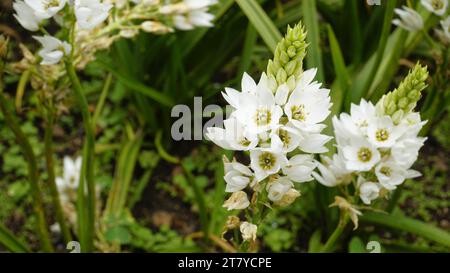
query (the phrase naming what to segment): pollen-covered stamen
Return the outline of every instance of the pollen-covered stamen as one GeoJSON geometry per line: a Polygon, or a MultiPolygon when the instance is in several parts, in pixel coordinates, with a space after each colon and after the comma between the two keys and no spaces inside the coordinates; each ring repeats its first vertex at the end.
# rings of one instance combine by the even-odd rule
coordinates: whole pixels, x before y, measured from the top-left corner
{"type": "Polygon", "coordinates": [[[303,121],[306,119],[306,115],[307,115],[304,105],[295,105],[294,107],[293,105],[291,109],[292,113],[292,118],[296,120],[303,121]]]}
{"type": "Polygon", "coordinates": [[[444,6],[444,4],[442,0],[432,0],[431,4],[433,8],[433,9],[438,10],[442,9],[444,6]]]}
{"type": "Polygon", "coordinates": [[[369,148],[363,147],[361,147],[358,152],[358,159],[363,162],[369,162],[371,160],[372,156],[372,152],[369,148]]]}
{"type": "Polygon", "coordinates": [[[54,7],[58,7],[59,5],[59,1],[57,0],[46,0],[48,1],[44,1],[44,5],[45,9],[48,9],[54,7]]]}
{"type": "Polygon", "coordinates": [[[249,146],[251,142],[247,139],[245,138],[244,138],[240,140],[239,143],[240,145],[245,146],[249,146]]]}
{"type": "Polygon", "coordinates": [[[381,173],[386,176],[389,177],[391,176],[391,169],[389,167],[385,166],[384,165],[381,169],[380,167],[380,173],[381,173]]]}
{"type": "Polygon", "coordinates": [[[278,136],[279,136],[281,141],[283,142],[284,146],[285,147],[289,146],[290,142],[291,142],[291,138],[288,131],[281,129],[279,129],[278,132],[278,136]]]}
{"type": "Polygon", "coordinates": [[[389,137],[389,132],[385,129],[380,129],[376,131],[375,136],[377,141],[381,142],[386,141],[389,137]]]}
{"type": "Polygon", "coordinates": [[[262,126],[270,124],[272,116],[270,109],[265,108],[261,108],[257,110],[254,119],[255,117],[255,122],[258,126],[262,126]]]}
{"type": "Polygon", "coordinates": [[[261,153],[258,159],[259,159],[259,163],[260,167],[264,170],[269,170],[273,168],[276,162],[276,158],[272,153],[268,152],[264,152],[262,153],[261,153]]]}

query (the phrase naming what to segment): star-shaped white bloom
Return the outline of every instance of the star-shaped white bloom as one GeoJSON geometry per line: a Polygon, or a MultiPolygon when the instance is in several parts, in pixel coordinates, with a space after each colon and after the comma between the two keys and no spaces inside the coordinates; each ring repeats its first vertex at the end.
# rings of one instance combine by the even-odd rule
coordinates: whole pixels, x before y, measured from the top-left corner
{"type": "Polygon", "coordinates": [[[302,138],[298,130],[294,128],[289,124],[285,126],[279,125],[271,131],[270,137],[271,141],[271,150],[277,153],[287,153],[291,152],[297,148],[301,142],[302,138]]]}
{"type": "Polygon", "coordinates": [[[224,125],[225,129],[220,128],[216,127],[211,127],[207,128],[206,137],[217,145],[225,149],[232,150],[238,150],[243,151],[250,150],[256,147],[258,143],[258,137],[250,132],[246,131],[244,127],[236,118],[232,117],[224,121],[224,125]]]}
{"type": "Polygon", "coordinates": [[[26,29],[30,31],[37,31],[39,30],[39,26],[43,19],[39,17],[35,14],[35,10],[30,7],[29,5],[22,1],[15,1],[13,4],[13,8],[15,12],[14,16],[21,25],[26,29]]]}
{"type": "Polygon", "coordinates": [[[448,0],[421,0],[421,4],[428,10],[433,13],[439,16],[440,16],[444,15],[447,9],[448,5],[448,0]]]}
{"type": "Polygon", "coordinates": [[[340,152],[333,155],[333,158],[331,159],[327,157],[322,157],[323,164],[320,162],[316,162],[318,170],[320,171],[320,175],[318,172],[313,172],[312,175],[318,182],[325,186],[330,187],[334,187],[341,184],[345,184],[349,183],[351,179],[351,175],[352,171],[347,170],[345,164],[345,160],[340,152]]]}
{"type": "Polygon", "coordinates": [[[56,64],[66,55],[70,54],[71,50],[72,50],[71,45],[64,41],[60,41],[60,40],[51,36],[45,35],[47,36],[33,36],[33,38],[40,42],[43,47],[37,54],[42,57],[43,60],[41,62],[42,65],[52,65],[56,64]]]}
{"type": "Polygon", "coordinates": [[[377,147],[382,148],[387,148],[391,147],[395,144],[397,139],[401,137],[406,131],[408,127],[401,125],[395,126],[392,120],[389,116],[384,116],[375,119],[371,122],[367,128],[367,132],[368,138],[371,143],[377,147]]]}
{"type": "Polygon", "coordinates": [[[252,171],[246,166],[233,160],[234,161],[230,162],[224,157],[224,172],[225,174],[224,179],[227,183],[225,191],[228,192],[234,192],[242,190],[248,186],[252,181],[254,176],[252,171]]]}
{"type": "Polygon", "coordinates": [[[57,187],[63,201],[69,201],[70,192],[74,193],[78,189],[81,171],[82,159],[83,158],[79,157],[75,160],[70,159],[72,158],[66,156],[63,160],[63,177],[57,177],[56,180],[57,187]]]}
{"type": "Polygon", "coordinates": [[[290,158],[286,166],[282,167],[282,171],[288,178],[294,182],[307,182],[313,180],[312,173],[317,165],[313,158],[313,156],[308,154],[300,154],[294,156],[290,158]]]}
{"type": "Polygon", "coordinates": [[[396,164],[400,166],[405,169],[409,169],[414,163],[418,157],[420,148],[422,147],[426,139],[427,138],[412,137],[399,140],[391,149],[391,157],[395,160],[396,164]]]}
{"type": "Polygon", "coordinates": [[[280,169],[288,164],[288,161],[284,153],[278,154],[268,151],[264,149],[255,149],[250,151],[250,157],[251,161],[250,166],[254,170],[257,181],[261,181],[270,175],[278,173],[280,169]]]}
{"type": "Polygon", "coordinates": [[[35,14],[38,18],[45,19],[51,18],[52,17],[61,10],[62,10],[67,2],[67,0],[25,0],[25,3],[34,10],[35,14]]]}
{"type": "Polygon", "coordinates": [[[409,170],[405,169],[398,165],[393,159],[383,162],[381,162],[376,166],[375,171],[378,180],[383,187],[389,190],[394,190],[399,185],[403,183],[405,179],[414,178],[420,176],[419,172],[413,170],[409,170]]]}
{"type": "Polygon", "coordinates": [[[268,131],[271,129],[276,128],[279,124],[280,119],[283,113],[281,107],[275,104],[275,99],[273,94],[267,86],[258,85],[256,94],[246,93],[241,93],[239,96],[239,104],[237,109],[233,114],[238,120],[240,122],[246,126],[246,128],[249,132],[253,132],[257,134],[268,131]]]}
{"type": "Polygon", "coordinates": [[[78,25],[80,29],[85,29],[89,30],[93,29],[99,25],[108,18],[109,12],[113,6],[112,4],[99,2],[101,0],[75,0],[75,13],[77,21],[77,25],[78,25]]]}
{"type": "Polygon", "coordinates": [[[302,131],[319,133],[324,128],[324,124],[318,124],[325,120],[329,114],[331,105],[329,94],[330,90],[328,89],[320,88],[321,84],[316,82],[310,83],[314,75],[313,71],[308,71],[303,77],[302,79],[289,97],[288,101],[284,106],[284,112],[293,125],[302,131]]]}
{"type": "Polygon", "coordinates": [[[358,171],[369,171],[380,159],[380,154],[376,147],[374,146],[366,140],[361,138],[356,138],[352,140],[350,145],[342,147],[342,151],[344,156],[346,168],[349,170],[358,171]]]}
{"type": "Polygon", "coordinates": [[[395,13],[399,15],[400,16],[399,20],[398,18],[393,20],[392,22],[393,24],[412,32],[415,32],[420,30],[424,27],[424,23],[422,18],[421,15],[414,10],[403,5],[403,9],[395,9],[395,13]]]}

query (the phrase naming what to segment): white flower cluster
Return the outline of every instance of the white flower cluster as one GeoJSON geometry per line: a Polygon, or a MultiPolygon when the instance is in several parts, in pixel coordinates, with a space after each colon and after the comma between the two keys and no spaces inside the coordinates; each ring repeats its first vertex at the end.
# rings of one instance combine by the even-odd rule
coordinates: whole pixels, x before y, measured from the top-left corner
{"type": "Polygon", "coordinates": [[[313,180],[312,173],[316,165],[311,154],[327,152],[324,144],[332,138],[320,133],[325,126],[322,122],[328,117],[331,104],[329,94],[329,89],[322,88],[320,83],[313,81],[316,74],[316,68],[303,72],[292,92],[286,84],[279,85],[274,92],[270,91],[277,85],[264,72],[258,84],[246,73],[242,80],[242,92],[227,87],[223,95],[225,99],[232,107],[233,111],[228,119],[224,121],[224,129],[215,127],[208,128],[206,136],[216,144],[225,149],[239,151],[250,151],[250,167],[235,161],[231,162],[225,161],[225,171],[226,191],[234,194],[223,204],[229,209],[243,209],[249,206],[247,195],[243,190],[249,186],[256,191],[262,191],[260,184],[264,179],[270,178],[265,186],[268,198],[276,205],[283,206],[291,204],[300,194],[294,187],[293,182],[305,182],[313,180]],[[299,151],[305,152],[300,155],[299,151]]]}
{"type": "Polygon", "coordinates": [[[214,16],[208,12],[210,6],[217,4],[219,2],[216,0],[183,0],[180,2],[167,4],[162,6],[159,10],[160,14],[172,15],[174,25],[177,29],[182,30],[191,30],[197,27],[212,27],[213,25],[214,16]]]}
{"type": "Polygon", "coordinates": [[[320,173],[313,173],[314,177],[322,184],[330,187],[347,184],[354,182],[358,193],[363,203],[367,204],[393,190],[407,179],[420,176],[420,173],[410,168],[417,159],[419,150],[423,145],[426,138],[418,137],[418,133],[426,122],[421,120],[419,113],[412,112],[404,116],[399,122],[395,122],[391,116],[383,114],[383,111],[379,110],[383,104],[383,98],[375,107],[372,103],[362,100],[359,105],[352,104],[350,114],[342,113],[339,118],[333,117],[333,123],[337,146],[337,153],[331,158],[324,158],[324,164],[318,163],[320,173]]]}
{"type": "MultiPolygon", "coordinates": [[[[400,17],[393,20],[392,23],[402,28],[412,32],[421,31],[424,27],[424,21],[422,17],[418,12],[411,8],[404,6],[403,5],[402,9],[395,9],[395,13],[400,17]]],[[[445,16],[447,13],[448,4],[448,0],[421,0],[421,5],[430,12],[438,16],[445,16]]],[[[450,44],[450,16],[447,16],[446,19],[440,21],[443,30],[437,28],[436,32],[440,39],[446,43],[446,44],[450,44]]]]}
{"type": "MultiPolygon", "coordinates": [[[[73,7],[78,28],[84,30],[91,30],[101,24],[109,16],[109,12],[112,7],[112,4],[103,3],[99,0],[77,0],[73,1],[61,0],[18,0],[13,3],[13,7],[16,13],[14,16],[23,27],[31,31],[36,31],[40,30],[44,20],[54,17],[56,18],[57,14],[65,8],[67,3],[73,7]]],[[[33,37],[42,44],[43,48],[38,54],[42,57],[41,65],[52,65],[56,64],[65,56],[69,55],[72,50],[72,46],[67,43],[49,35],[33,37]]]]}

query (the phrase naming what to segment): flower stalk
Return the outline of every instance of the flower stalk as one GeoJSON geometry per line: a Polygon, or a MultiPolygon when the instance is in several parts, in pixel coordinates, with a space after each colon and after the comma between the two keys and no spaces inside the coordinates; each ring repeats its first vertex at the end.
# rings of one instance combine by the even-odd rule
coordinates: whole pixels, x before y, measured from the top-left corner
{"type": "Polygon", "coordinates": [[[82,116],[86,137],[84,151],[82,172],[80,178],[80,190],[82,196],[84,193],[84,179],[87,183],[87,219],[86,228],[84,228],[81,220],[79,224],[81,230],[85,230],[85,243],[86,245],[84,250],[88,252],[92,250],[95,225],[95,210],[96,206],[95,193],[94,170],[94,156],[95,142],[94,129],[92,125],[91,116],[89,112],[87,100],[83,93],[82,87],[72,62],[69,59],[66,63],[67,74],[72,84],[72,89],[80,108],[82,116]]]}
{"type": "Polygon", "coordinates": [[[349,217],[347,212],[343,209],[340,214],[340,218],[338,224],[336,228],[328,239],[323,247],[320,252],[322,253],[326,253],[332,251],[333,251],[334,247],[335,247],[336,243],[341,236],[347,225],[349,221],[349,217]]]}
{"type": "Polygon", "coordinates": [[[64,239],[66,243],[72,241],[72,236],[67,224],[66,223],[57,186],[55,180],[55,174],[53,156],[54,152],[53,145],[53,132],[55,117],[54,110],[52,105],[50,105],[47,110],[47,116],[46,114],[47,123],[45,131],[45,141],[44,139],[46,165],[47,167],[48,183],[53,203],[55,210],[56,219],[61,229],[62,234],[64,239]]]}

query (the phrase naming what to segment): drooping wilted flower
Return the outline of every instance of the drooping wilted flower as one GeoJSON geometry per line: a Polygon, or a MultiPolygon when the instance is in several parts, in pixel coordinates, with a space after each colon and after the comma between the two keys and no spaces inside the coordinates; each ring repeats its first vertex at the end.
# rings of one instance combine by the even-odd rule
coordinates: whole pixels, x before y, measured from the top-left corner
{"type": "Polygon", "coordinates": [[[254,241],[256,240],[257,226],[254,224],[244,221],[245,222],[241,222],[240,227],[241,234],[244,241],[254,241]]]}
{"type": "Polygon", "coordinates": [[[229,210],[240,210],[244,209],[248,207],[250,203],[249,201],[246,193],[242,191],[235,191],[229,198],[229,199],[224,202],[223,207],[227,208],[229,210]]]}
{"type": "Polygon", "coordinates": [[[424,23],[422,18],[421,15],[414,10],[405,6],[404,5],[402,9],[395,9],[395,13],[401,18],[394,19],[392,22],[393,24],[405,29],[413,32],[421,30],[424,26],[424,23]]]}
{"type": "Polygon", "coordinates": [[[64,41],[60,41],[60,40],[51,36],[45,35],[47,36],[33,36],[33,38],[40,42],[43,47],[38,53],[42,58],[41,65],[51,65],[56,64],[66,55],[70,54],[71,50],[72,50],[71,45],[64,41]]]}
{"type": "Polygon", "coordinates": [[[448,4],[448,0],[421,0],[421,4],[428,10],[431,12],[435,13],[436,15],[440,16],[444,15],[447,9],[448,4]]]}

